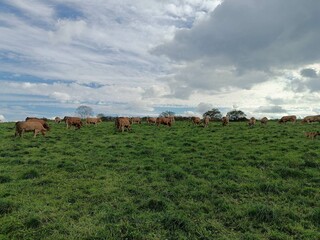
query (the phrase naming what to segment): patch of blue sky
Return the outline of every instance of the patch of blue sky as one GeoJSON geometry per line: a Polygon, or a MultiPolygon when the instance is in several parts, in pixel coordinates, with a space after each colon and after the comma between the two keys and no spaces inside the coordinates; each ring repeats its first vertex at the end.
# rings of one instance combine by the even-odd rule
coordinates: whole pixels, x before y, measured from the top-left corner
{"type": "MultiPolygon", "coordinates": [[[[34,19],[30,18],[30,16],[20,9],[14,7],[9,4],[3,3],[1,0],[0,3],[0,15],[2,11],[4,13],[9,13],[14,15],[20,18],[26,22],[29,22],[36,26],[47,29],[52,28],[51,25],[44,21],[43,22],[41,18],[34,19]]],[[[4,24],[0,22],[0,26],[9,27],[9,25],[8,24],[4,24]]]]}
{"type": "Polygon", "coordinates": [[[55,10],[57,18],[67,19],[76,20],[82,19],[85,17],[83,13],[78,9],[77,9],[74,7],[68,5],[62,4],[60,4],[55,6],[55,10]]]}
{"type": "Polygon", "coordinates": [[[70,84],[76,82],[74,81],[60,80],[48,79],[40,78],[35,76],[29,75],[25,75],[8,72],[1,72],[0,70],[0,82],[3,81],[20,82],[39,83],[53,84],[55,83],[66,84],[70,84]]]}
{"type": "Polygon", "coordinates": [[[19,15],[23,13],[18,9],[10,5],[0,1],[0,12],[11,13],[16,14],[14,15],[19,15]]]}

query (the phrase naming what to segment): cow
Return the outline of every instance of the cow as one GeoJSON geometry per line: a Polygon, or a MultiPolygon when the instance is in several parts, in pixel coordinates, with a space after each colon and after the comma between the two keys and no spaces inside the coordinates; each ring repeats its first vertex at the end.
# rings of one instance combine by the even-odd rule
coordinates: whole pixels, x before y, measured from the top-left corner
{"type": "Polygon", "coordinates": [[[94,124],[95,126],[99,123],[103,121],[102,120],[101,118],[91,118],[87,117],[86,120],[86,125],[90,124],[94,124]]]}
{"type": "Polygon", "coordinates": [[[41,135],[45,135],[47,130],[44,127],[40,122],[34,121],[17,121],[15,125],[16,129],[15,134],[15,138],[18,134],[21,137],[23,137],[24,132],[34,132],[34,138],[40,132],[43,134],[41,135]]]}
{"type": "Polygon", "coordinates": [[[172,118],[166,117],[158,117],[156,122],[158,127],[160,124],[167,125],[169,127],[173,126],[172,125],[172,120],[173,122],[172,118]]]}
{"type": "Polygon", "coordinates": [[[261,124],[266,125],[268,121],[268,118],[266,117],[264,117],[260,120],[261,124]]]}
{"type": "Polygon", "coordinates": [[[222,120],[222,126],[227,126],[229,123],[229,117],[227,116],[223,117],[222,116],[221,122],[222,120]]]}
{"type": "Polygon", "coordinates": [[[308,116],[304,118],[301,122],[302,124],[306,123],[319,122],[320,122],[320,115],[316,115],[314,116],[308,116]]]}
{"type": "Polygon", "coordinates": [[[141,118],[139,117],[133,117],[131,119],[130,117],[130,122],[131,124],[138,123],[136,124],[141,124],[141,118]]]}
{"type": "Polygon", "coordinates": [[[75,129],[80,129],[83,125],[82,120],[81,122],[81,118],[77,117],[65,117],[64,120],[66,122],[66,126],[68,130],[71,126],[75,126],[77,128],[75,129]]]}
{"type": "Polygon", "coordinates": [[[50,128],[47,122],[46,123],[46,119],[42,118],[43,119],[38,118],[28,117],[26,118],[26,122],[38,122],[42,124],[44,128],[48,131],[50,130],[50,128]]]}
{"type": "Polygon", "coordinates": [[[306,132],[304,133],[306,137],[311,138],[313,140],[315,137],[320,135],[320,132],[318,131],[314,132],[306,132]]]}
{"type": "Polygon", "coordinates": [[[198,117],[191,117],[191,120],[194,125],[197,125],[201,123],[201,119],[198,117]]]}
{"type": "Polygon", "coordinates": [[[256,123],[256,119],[253,117],[251,117],[248,122],[248,126],[251,127],[253,127],[256,123]]]}
{"type": "Polygon", "coordinates": [[[289,121],[295,123],[296,121],[296,116],[294,115],[290,115],[292,116],[284,116],[277,122],[281,124],[281,123],[285,123],[289,121]]]}
{"type": "Polygon", "coordinates": [[[129,118],[125,117],[117,117],[115,120],[115,126],[118,131],[122,131],[123,134],[124,130],[128,130],[127,131],[131,130],[131,126],[130,123],[129,118]]]}
{"type": "Polygon", "coordinates": [[[59,123],[63,120],[59,117],[55,117],[54,121],[56,122],[54,123],[59,123]]]}
{"type": "Polygon", "coordinates": [[[150,124],[156,124],[157,122],[157,118],[149,117],[147,119],[147,123],[150,124]]]}
{"type": "Polygon", "coordinates": [[[210,121],[210,117],[209,116],[205,116],[203,120],[204,124],[204,127],[208,127],[209,121],[210,121]]]}

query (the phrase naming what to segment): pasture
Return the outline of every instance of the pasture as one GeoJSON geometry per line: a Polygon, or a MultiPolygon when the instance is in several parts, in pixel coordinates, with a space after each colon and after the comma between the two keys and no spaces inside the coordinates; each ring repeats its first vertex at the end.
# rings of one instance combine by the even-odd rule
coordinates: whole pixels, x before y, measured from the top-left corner
{"type": "Polygon", "coordinates": [[[279,124],[270,121],[265,127],[258,124],[251,129],[243,122],[233,123],[223,128],[220,123],[210,123],[208,128],[194,126],[189,122],[176,122],[172,128],[164,126],[157,127],[145,124],[131,126],[133,131],[129,133],[114,132],[114,123],[104,122],[97,126],[86,126],[78,130],[66,129],[64,124],[56,124],[50,121],[51,130],[46,137],[40,135],[33,139],[32,133],[26,133],[22,139],[14,137],[13,123],[0,123],[0,239],[185,239],[320,239],[320,139],[310,140],[303,135],[303,131],[314,131],[319,129],[319,124],[279,124]]]}

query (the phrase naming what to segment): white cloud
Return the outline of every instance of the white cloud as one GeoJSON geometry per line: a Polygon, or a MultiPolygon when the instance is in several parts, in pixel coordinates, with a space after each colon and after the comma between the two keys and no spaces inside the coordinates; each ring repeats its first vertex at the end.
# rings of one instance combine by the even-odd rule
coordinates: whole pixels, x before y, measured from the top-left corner
{"type": "Polygon", "coordinates": [[[5,115],[0,114],[0,121],[2,122],[6,121],[5,117],[3,116],[5,115]]]}

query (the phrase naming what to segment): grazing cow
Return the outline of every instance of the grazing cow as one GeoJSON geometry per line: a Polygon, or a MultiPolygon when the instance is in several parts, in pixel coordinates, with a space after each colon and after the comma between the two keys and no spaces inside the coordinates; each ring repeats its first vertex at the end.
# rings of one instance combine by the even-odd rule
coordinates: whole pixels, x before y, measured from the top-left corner
{"type": "Polygon", "coordinates": [[[205,116],[203,120],[204,124],[204,127],[208,127],[209,121],[210,121],[210,117],[209,116],[205,116]]]}
{"type": "Polygon", "coordinates": [[[320,135],[320,132],[318,131],[314,132],[306,132],[304,133],[306,137],[311,138],[313,140],[315,137],[320,135]]]}
{"type": "Polygon", "coordinates": [[[256,119],[253,117],[251,117],[248,122],[248,126],[251,127],[253,127],[256,123],[256,119]]]}
{"type": "Polygon", "coordinates": [[[261,124],[266,125],[268,121],[268,118],[266,117],[264,117],[260,120],[261,124]]]}
{"type": "Polygon", "coordinates": [[[42,124],[44,128],[48,131],[50,130],[50,128],[48,124],[45,119],[41,118],[43,119],[36,118],[32,118],[28,117],[26,118],[26,122],[38,122],[42,124]]]}
{"type": "Polygon", "coordinates": [[[157,121],[157,126],[159,126],[161,124],[166,125],[170,127],[172,126],[172,118],[166,117],[158,117],[156,123],[157,121]]]}
{"type": "Polygon", "coordinates": [[[296,121],[296,116],[294,115],[290,115],[292,116],[284,116],[277,122],[280,123],[285,123],[289,121],[295,123],[296,121]]]}
{"type": "Polygon", "coordinates": [[[101,118],[88,118],[90,117],[86,118],[86,125],[90,124],[94,124],[95,126],[99,123],[103,121],[102,120],[101,118]]]}
{"type": "Polygon", "coordinates": [[[320,122],[320,115],[316,115],[314,116],[308,116],[304,118],[301,122],[302,124],[306,123],[319,122],[320,122]]]}
{"type": "Polygon", "coordinates": [[[82,120],[81,122],[81,118],[77,117],[65,117],[64,120],[66,123],[67,128],[68,130],[71,126],[75,126],[77,128],[75,129],[80,129],[83,125],[82,120]]]}
{"type": "Polygon", "coordinates": [[[141,124],[141,118],[139,117],[133,117],[130,119],[130,123],[132,124],[137,123],[137,124],[141,124]]]}
{"type": "Polygon", "coordinates": [[[157,118],[150,117],[152,118],[148,117],[147,119],[147,123],[150,124],[156,124],[157,122],[157,118]]]}
{"type": "Polygon", "coordinates": [[[197,125],[201,123],[201,119],[198,117],[191,117],[191,120],[194,125],[197,125]]]}
{"type": "Polygon", "coordinates": [[[59,117],[55,117],[54,121],[56,122],[54,123],[59,123],[63,120],[59,117]]]}
{"type": "Polygon", "coordinates": [[[221,122],[222,120],[222,126],[227,126],[229,123],[229,117],[227,116],[223,117],[222,116],[221,122]]]}
{"type": "Polygon", "coordinates": [[[129,118],[125,117],[117,117],[115,120],[115,126],[118,131],[120,131],[124,132],[125,128],[127,131],[131,130],[131,126],[130,123],[129,118]]]}
{"type": "Polygon", "coordinates": [[[34,132],[34,138],[40,132],[43,134],[41,135],[45,135],[46,131],[47,131],[40,122],[34,121],[19,121],[18,123],[17,121],[15,125],[16,129],[15,136],[20,135],[18,136],[23,137],[24,132],[34,132]]]}

